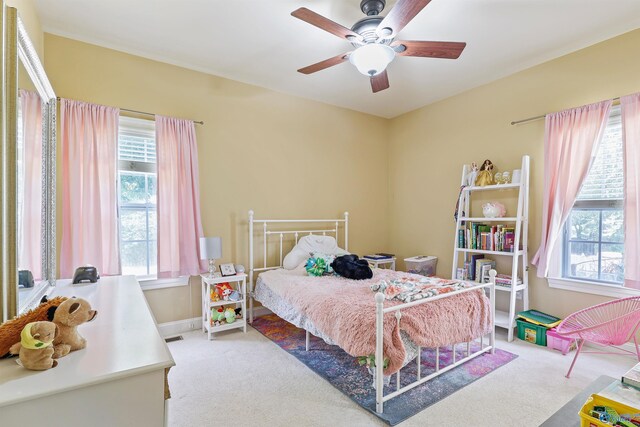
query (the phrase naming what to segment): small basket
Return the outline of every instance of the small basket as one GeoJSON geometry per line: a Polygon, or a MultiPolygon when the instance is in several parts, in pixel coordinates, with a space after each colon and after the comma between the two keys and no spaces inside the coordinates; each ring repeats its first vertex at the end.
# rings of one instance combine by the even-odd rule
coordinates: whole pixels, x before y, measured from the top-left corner
{"type": "Polygon", "coordinates": [[[552,328],[547,331],[547,346],[552,349],[560,351],[565,356],[568,352],[576,349],[576,341],[575,339],[560,335],[556,332],[556,328],[552,328]]]}
{"type": "Polygon", "coordinates": [[[599,420],[588,413],[596,406],[606,406],[612,408],[620,415],[632,415],[640,413],[638,409],[630,407],[621,403],[611,400],[597,394],[592,394],[587,400],[581,409],[578,413],[581,419],[581,427],[607,427],[613,425],[599,420]]]}

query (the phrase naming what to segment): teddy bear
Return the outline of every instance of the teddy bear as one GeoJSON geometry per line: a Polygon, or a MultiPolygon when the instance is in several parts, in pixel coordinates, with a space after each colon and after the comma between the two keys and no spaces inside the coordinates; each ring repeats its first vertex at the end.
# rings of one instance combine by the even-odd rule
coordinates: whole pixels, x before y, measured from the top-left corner
{"type": "Polygon", "coordinates": [[[52,358],[54,353],[53,342],[58,333],[58,328],[54,323],[46,321],[29,322],[21,332],[21,340],[10,347],[10,354],[19,354],[19,364],[27,369],[34,370],[46,370],[57,366],[58,362],[52,358]]]}
{"type": "Polygon", "coordinates": [[[92,309],[88,301],[81,298],[72,298],[66,299],[56,310],[52,321],[59,327],[59,333],[53,342],[54,348],[53,358],[59,358],[65,356],[71,351],[79,350],[86,347],[86,339],[81,336],[77,330],[77,326],[95,319],[97,311],[92,309]]]}
{"type": "Polygon", "coordinates": [[[28,323],[40,321],[53,321],[53,311],[63,302],[68,298],[59,296],[48,300],[44,297],[41,303],[35,308],[13,319],[7,321],[0,325],[0,357],[8,354],[11,346],[16,342],[21,340],[21,332],[28,323]]]}

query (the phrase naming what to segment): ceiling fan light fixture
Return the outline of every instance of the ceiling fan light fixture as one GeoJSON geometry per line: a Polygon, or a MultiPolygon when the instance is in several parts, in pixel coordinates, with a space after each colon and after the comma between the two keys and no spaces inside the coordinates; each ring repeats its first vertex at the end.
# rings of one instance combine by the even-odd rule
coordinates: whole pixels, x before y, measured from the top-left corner
{"type": "Polygon", "coordinates": [[[389,63],[391,63],[395,56],[395,51],[388,45],[374,43],[370,43],[358,48],[350,54],[349,61],[357,68],[360,73],[371,77],[379,74],[385,70],[389,63]]]}

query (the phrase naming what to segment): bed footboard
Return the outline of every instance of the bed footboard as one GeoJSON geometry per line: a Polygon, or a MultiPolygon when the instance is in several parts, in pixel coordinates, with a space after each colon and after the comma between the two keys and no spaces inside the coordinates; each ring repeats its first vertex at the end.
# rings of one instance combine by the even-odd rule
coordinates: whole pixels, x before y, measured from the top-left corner
{"type": "Polygon", "coordinates": [[[490,283],[479,284],[452,292],[438,295],[425,299],[384,308],[385,295],[381,293],[375,294],[376,312],[376,341],[375,358],[376,362],[375,371],[376,412],[383,413],[385,402],[476,357],[488,352],[495,353],[495,282],[496,270],[490,270],[490,283]],[[436,348],[435,372],[423,377],[421,375],[421,350],[419,346],[416,359],[417,367],[417,379],[401,388],[400,377],[402,369],[396,373],[396,391],[384,396],[384,387],[383,364],[379,362],[384,360],[383,349],[383,332],[384,314],[394,312],[398,325],[401,321],[403,309],[459,294],[485,289],[489,289],[489,295],[491,315],[491,327],[489,335],[489,344],[485,346],[483,336],[479,337],[480,349],[471,354],[471,341],[466,343],[466,356],[456,361],[456,354],[455,349],[457,344],[453,344],[453,362],[445,367],[440,367],[439,358],[439,348],[436,348]]]}

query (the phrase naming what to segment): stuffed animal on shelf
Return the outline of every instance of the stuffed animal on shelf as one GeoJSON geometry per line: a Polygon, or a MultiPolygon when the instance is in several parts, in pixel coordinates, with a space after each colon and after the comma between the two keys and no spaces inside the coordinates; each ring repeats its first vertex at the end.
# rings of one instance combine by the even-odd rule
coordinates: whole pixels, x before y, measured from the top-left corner
{"type": "Polygon", "coordinates": [[[225,309],[224,313],[225,319],[227,323],[231,323],[235,322],[236,318],[235,311],[233,308],[229,307],[230,308],[225,309]]]}
{"type": "Polygon", "coordinates": [[[235,313],[236,319],[242,318],[242,308],[240,307],[235,309],[235,313]]]}
{"type": "Polygon", "coordinates": [[[229,300],[229,296],[233,291],[234,290],[232,286],[227,282],[219,284],[215,286],[220,299],[223,300],[229,300]]]}
{"type": "Polygon", "coordinates": [[[53,317],[53,313],[58,306],[64,302],[67,298],[63,297],[56,297],[50,300],[43,299],[40,305],[33,309],[13,319],[7,321],[0,325],[0,357],[8,354],[11,346],[16,342],[21,340],[21,332],[28,323],[40,321],[52,321],[53,317]]]}
{"type": "Polygon", "coordinates": [[[220,300],[220,296],[218,295],[217,290],[214,286],[210,290],[210,298],[211,302],[217,302],[220,300]]]}
{"type": "Polygon", "coordinates": [[[216,317],[215,315],[215,320],[219,322],[225,321],[225,317],[224,310],[225,312],[224,306],[220,306],[217,310],[216,317]]]}
{"type": "Polygon", "coordinates": [[[53,317],[53,322],[59,327],[59,334],[54,341],[54,358],[59,358],[65,356],[71,351],[79,350],[86,347],[86,340],[78,333],[77,327],[82,324],[94,320],[98,312],[92,309],[88,301],[81,298],[71,298],[64,302],[57,308],[53,317]]]}
{"type": "Polygon", "coordinates": [[[19,355],[19,364],[27,369],[34,370],[46,370],[57,366],[58,362],[53,359],[54,349],[52,344],[58,332],[58,328],[54,323],[46,321],[30,322],[22,329],[20,341],[11,346],[10,353],[19,355]]]}
{"type": "Polygon", "coordinates": [[[240,294],[238,291],[234,290],[230,293],[229,297],[229,301],[239,301],[241,298],[240,294]]]}

